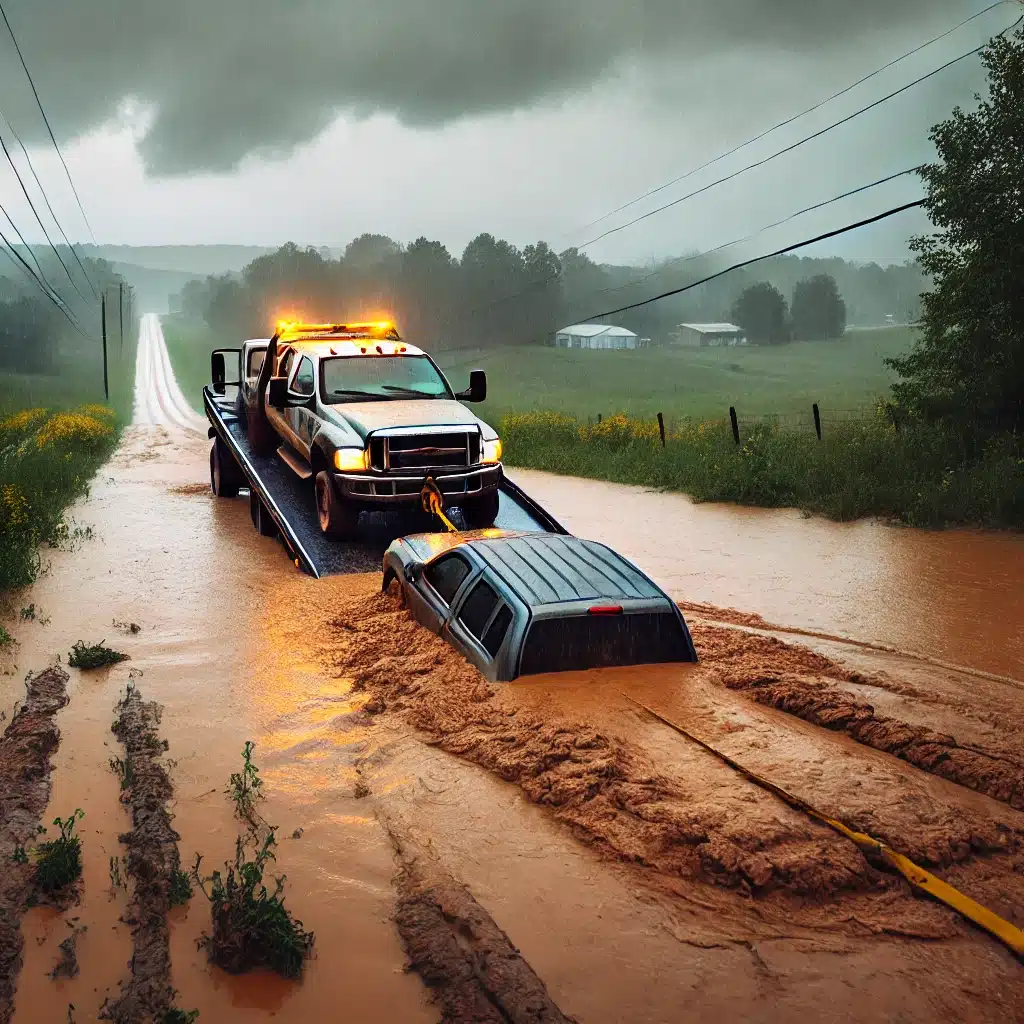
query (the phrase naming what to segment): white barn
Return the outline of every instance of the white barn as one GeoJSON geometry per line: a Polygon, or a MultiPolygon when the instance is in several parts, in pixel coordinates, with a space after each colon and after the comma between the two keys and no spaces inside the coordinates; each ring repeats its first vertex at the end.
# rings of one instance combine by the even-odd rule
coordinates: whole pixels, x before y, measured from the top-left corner
{"type": "Polygon", "coordinates": [[[638,336],[625,328],[607,325],[591,324],[579,324],[564,328],[555,334],[555,346],[563,348],[590,349],[634,349],[638,347],[638,336]]]}
{"type": "Polygon", "coordinates": [[[744,344],[746,340],[743,329],[730,323],[701,323],[697,324],[680,324],[671,336],[676,343],[688,346],[702,347],[744,344]]]}

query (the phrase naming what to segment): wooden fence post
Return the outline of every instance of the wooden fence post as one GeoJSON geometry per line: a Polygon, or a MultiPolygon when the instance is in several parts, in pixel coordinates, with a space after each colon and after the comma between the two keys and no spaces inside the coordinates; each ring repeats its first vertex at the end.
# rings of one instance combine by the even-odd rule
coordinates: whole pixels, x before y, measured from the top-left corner
{"type": "Polygon", "coordinates": [[[738,445],[740,444],[740,436],[737,416],[735,407],[730,407],[729,411],[733,435],[735,443],[738,445]]]}
{"type": "Polygon", "coordinates": [[[661,442],[662,447],[665,448],[666,444],[666,435],[663,414],[658,411],[657,417],[661,442]]]}
{"type": "Polygon", "coordinates": [[[597,417],[597,424],[600,424],[602,420],[602,414],[598,412],[597,417]]]}
{"type": "Polygon", "coordinates": [[[820,415],[818,403],[814,403],[812,407],[813,411],[814,424],[816,432],[817,438],[820,441],[822,437],[820,415]]]}

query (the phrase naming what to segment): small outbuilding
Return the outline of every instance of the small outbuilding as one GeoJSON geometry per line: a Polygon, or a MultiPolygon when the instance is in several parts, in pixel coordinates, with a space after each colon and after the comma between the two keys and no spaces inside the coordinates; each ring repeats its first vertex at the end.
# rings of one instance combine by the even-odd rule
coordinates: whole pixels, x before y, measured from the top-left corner
{"type": "Polygon", "coordinates": [[[588,323],[575,325],[564,328],[555,334],[555,346],[562,348],[589,349],[634,349],[638,347],[638,336],[633,332],[621,327],[588,323]]]}
{"type": "Polygon", "coordinates": [[[697,324],[680,324],[671,335],[673,341],[679,344],[694,347],[703,347],[745,344],[746,338],[743,329],[730,323],[699,323],[697,324]]]}

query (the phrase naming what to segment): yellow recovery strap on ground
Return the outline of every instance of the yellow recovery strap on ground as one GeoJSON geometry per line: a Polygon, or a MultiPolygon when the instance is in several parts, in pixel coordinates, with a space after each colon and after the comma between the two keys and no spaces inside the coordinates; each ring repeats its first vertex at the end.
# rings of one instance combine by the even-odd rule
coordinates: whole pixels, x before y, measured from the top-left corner
{"type": "Polygon", "coordinates": [[[881,857],[913,885],[949,906],[997,938],[1019,956],[1024,956],[1024,932],[917,865],[885,844],[866,834],[852,830],[842,823],[820,812],[810,805],[748,769],[692,734],[681,726],[626,694],[621,695],[667,726],[703,748],[759,786],[773,793],[789,805],[820,821],[851,840],[865,853],[871,853],[881,857]]]}
{"type": "Polygon", "coordinates": [[[458,533],[458,529],[443,512],[443,495],[433,479],[428,477],[421,492],[421,502],[424,511],[434,513],[442,522],[450,533],[458,533]]]}

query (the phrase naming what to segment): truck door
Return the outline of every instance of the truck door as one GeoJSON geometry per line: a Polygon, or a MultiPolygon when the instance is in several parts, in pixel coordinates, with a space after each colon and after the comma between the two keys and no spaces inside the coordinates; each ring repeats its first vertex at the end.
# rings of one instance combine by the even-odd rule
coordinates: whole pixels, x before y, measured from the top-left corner
{"type": "MultiPolygon", "coordinates": [[[[266,416],[273,430],[283,439],[292,444],[292,429],[287,417],[288,409],[275,409],[267,402],[266,407],[266,416]]],[[[294,367],[295,357],[295,349],[288,349],[281,356],[278,363],[277,372],[278,376],[290,377],[294,367]]]]}
{"type": "Polygon", "coordinates": [[[310,398],[309,405],[289,407],[285,412],[295,439],[295,447],[308,459],[310,454],[312,437],[315,431],[318,420],[312,402],[315,392],[315,372],[313,362],[309,356],[303,356],[300,361],[290,388],[295,394],[310,398]]]}

